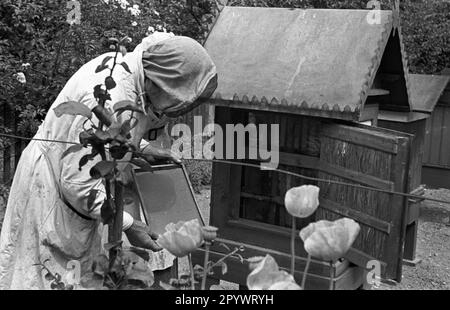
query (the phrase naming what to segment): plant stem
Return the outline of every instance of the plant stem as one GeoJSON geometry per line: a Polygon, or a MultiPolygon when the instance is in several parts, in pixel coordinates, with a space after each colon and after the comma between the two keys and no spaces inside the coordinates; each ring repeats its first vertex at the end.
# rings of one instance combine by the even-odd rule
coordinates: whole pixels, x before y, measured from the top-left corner
{"type": "MultiPolygon", "coordinates": [[[[108,199],[112,205],[110,206],[114,211],[114,218],[112,223],[108,224],[108,242],[111,243],[121,240],[122,235],[123,217],[123,188],[120,183],[114,180],[114,199],[112,199],[111,191],[112,187],[111,181],[105,178],[105,183],[106,199],[108,199]]],[[[118,251],[117,247],[113,247],[109,252],[109,266],[111,270],[117,257],[118,251]]],[[[107,160],[106,151],[103,144],[100,149],[100,154],[103,161],[107,160]]],[[[112,76],[113,71],[116,64],[117,56],[119,52],[119,47],[117,47],[113,66],[111,70],[110,76],[112,76]]],[[[100,99],[98,104],[102,107],[106,106],[105,105],[105,100],[100,99]]],[[[103,131],[103,124],[100,120],[99,129],[103,131]]],[[[105,92],[108,94],[108,91],[105,92]]]]}
{"type": "Polygon", "coordinates": [[[330,261],[330,281],[329,290],[333,290],[334,274],[333,262],[330,261]]]}
{"type": "Polygon", "coordinates": [[[124,207],[123,198],[123,187],[121,183],[117,181],[114,181],[114,193],[115,209],[114,222],[112,226],[113,226],[113,242],[120,241],[122,236],[123,218],[123,205],[124,207]]]}
{"type": "Polygon", "coordinates": [[[234,250],[220,259],[215,263],[208,267],[207,272],[207,273],[215,267],[222,263],[224,261],[229,257],[233,255],[239,251],[238,247],[237,249],[236,247],[234,250]]]}
{"type": "Polygon", "coordinates": [[[292,221],[291,236],[291,275],[294,276],[295,268],[295,243],[296,225],[296,219],[293,215],[292,217],[292,221]]]}
{"type": "Polygon", "coordinates": [[[201,286],[201,290],[205,290],[206,284],[206,279],[208,274],[207,269],[209,258],[210,247],[210,243],[206,241],[205,246],[206,250],[205,254],[204,263],[203,274],[201,286]]]}
{"type": "Polygon", "coordinates": [[[302,289],[305,289],[306,281],[307,274],[311,260],[311,256],[312,255],[308,254],[306,265],[304,271],[301,285],[302,289]]]}
{"type": "Polygon", "coordinates": [[[195,282],[194,271],[192,263],[192,258],[190,253],[189,252],[188,257],[190,270],[191,278],[191,290],[195,290],[195,282]]]}

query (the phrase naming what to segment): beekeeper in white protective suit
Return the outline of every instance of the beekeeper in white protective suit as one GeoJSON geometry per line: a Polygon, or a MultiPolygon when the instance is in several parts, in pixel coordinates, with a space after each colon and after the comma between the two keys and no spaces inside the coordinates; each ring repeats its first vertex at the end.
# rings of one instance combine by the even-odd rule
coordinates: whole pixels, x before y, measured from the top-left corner
{"type": "MultiPolygon", "coordinates": [[[[40,267],[33,264],[45,261],[47,268],[64,276],[68,261],[75,260],[81,262],[82,272],[90,267],[92,261],[102,250],[101,242],[103,226],[100,219],[100,210],[105,197],[103,180],[92,179],[89,174],[90,168],[100,160],[100,155],[90,161],[79,171],[79,161],[82,156],[91,152],[90,148],[71,153],[62,158],[62,154],[71,145],[55,142],[32,141],[22,153],[11,188],[0,240],[0,289],[48,289],[50,285],[40,267]],[[87,212],[87,200],[91,189],[98,189],[93,212],[87,212]]],[[[165,119],[186,113],[213,93],[217,85],[216,67],[202,46],[192,39],[165,33],[155,33],[141,41],[134,51],[119,59],[127,63],[131,73],[119,65],[115,67],[113,77],[118,85],[110,91],[112,100],[106,103],[111,110],[114,103],[123,100],[140,101],[146,108],[147,114],[135,114],[140,123],[132,130],[133,143],[142,148],[146,146],[143,137],[150,129],[160,127],[167,123],[165,119]]],[[[93,87],[103,83],[110,70],[95,73],[96,68],[110,52],[97,58],[84,65],[67,83],[50,109],[34,138],[78,142],[86,117],[65,115],[58,118],[53,109],[63,102],[75,100],[92,108],[98,104],[93,95],[93,87]]],[[[147,226],[124,211],[123,229],[132,245],[156,251],[161,249],[154,241],[155,237],[147,226]]],[[[148,144],[144,151],[157,157],[180,161],[170,150],[158,150],[148,144]]],[[[164,251],[159,251],[156,259],[164,260],[164,251]]],[[[153,262],[162,265],[167,262],[153,262]]],[[[109,61],[110,68],[113,60],[109,61]]]]}

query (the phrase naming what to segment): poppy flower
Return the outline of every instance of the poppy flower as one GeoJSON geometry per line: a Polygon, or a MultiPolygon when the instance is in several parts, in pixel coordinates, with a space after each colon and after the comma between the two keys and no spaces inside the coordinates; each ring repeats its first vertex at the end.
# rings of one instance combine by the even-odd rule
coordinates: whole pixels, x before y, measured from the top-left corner
{"type": "Polygon", "coordinates": [[[300,290],[301,288],[296,284],[294,279],[292,275],[283,270],[280,270],[278,265],[273,257],[267,254],[264,258],[258,257],[254,261],[252,257],[249,260],[253,269],[247,277],[247,287],[251,290],[276,290],[293,289],[300,290]]]}
{"type": "Polygon", "coordinates": [[[302,185],[304,186],[295,187],[288,190],[285,195],[285,205],[287,210],[291,215],[295,217],[304,218],[308,217],[314,213],[319,205],[319,187],[312,185],[302,185]]]}
{"type": "Polygon", "coordinates": [[[343,218],[335,221],[322,220],[308,225],[300,231],[300,236],[304,243],[304,249],[312,256],[327,261],[331,261],[333,262],[345,255],[355,240],[360,230],[359,224],[353,220],[348,218],[343,218]]]}
{"type": "Polygon", "coordinates": [[[292,281],[281,281],[283,282],[278,282],[272,285],[267,289],[269,290],[301,290],[301,288],[299,285],[292,281]]]}
{"type": "Polygon", "coordinates": [[[203,242],[203,232],[202,228],[197,219],[192,220],[187,222],[181,221],[176,224],[172,223],[165,226],[166,232],[158,237],[157,243],[168,251],[175,256],[182,257],[187,255],[198,248],[203,242]]]}

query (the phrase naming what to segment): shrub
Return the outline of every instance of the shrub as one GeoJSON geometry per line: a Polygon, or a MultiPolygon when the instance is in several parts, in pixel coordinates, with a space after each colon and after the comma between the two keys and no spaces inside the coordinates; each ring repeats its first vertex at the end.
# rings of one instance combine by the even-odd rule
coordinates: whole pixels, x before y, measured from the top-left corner
{"type": "Polygon", "coordinates": [[[211,21],[212,0],[189,1],[177,0],[164,1],[160,0],[77,0],[81,5],[81,23],[70,26],[67,20],[71,7],[67,8],[68,0],[1,0],[0,5],[0,105],[8,108],[19,117],[17,132],[23,135],[33,136],[46,113],[66,82],[79,68],[82,64],[110,50],[107,38],[129,36],[133,39],[127,49],[133,49],[145,35],[149,27],[173,32],[178,35],[185,35],[201,40],[204,35],[207,23],[211,21]],[[17,78],[17,73],[24,73],[26,83],[21,83],[17,78]],[[132,10],[132,5],[139,5],[140,15],[132,10]]]}
{"type": "Polygon", "coordinates": [[[193,188],[196,193],[200,193],[201,189],[205,186],[207,186],[211,184],[212,163],[208,162],[199,161],[191,160],[186,160],[185,165],[193,188]]]}

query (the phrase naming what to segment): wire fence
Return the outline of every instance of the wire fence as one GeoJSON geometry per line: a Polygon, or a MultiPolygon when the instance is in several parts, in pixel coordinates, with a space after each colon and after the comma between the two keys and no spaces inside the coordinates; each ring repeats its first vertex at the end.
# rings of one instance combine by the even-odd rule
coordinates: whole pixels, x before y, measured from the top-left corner
{"type": "MultiPolygon", "coordinates": [[[[407,198],[421,200],[426,200],[450,205],[450,201],[417,195],[413,194],[381,189],[357,184],[338,181],[327,179],[313,177],[307,176],[301,174],[286,170],[282,169],[273,169],[272,171],[288,175],[309,181],[322,182],[331,184],[342,185],[360,189],[374,191],[387,194],[396,195],[402,196],[407,198]]],[[[0,133],[0,137],[22,141],[38,141],[62,143],[66,144],[77,145],[82,145],[79,143],[68,141],[46,139],[30,138],[22,136],[11,134],[0,133]]],[[[189,159],[191,160],[218,163],[233,165],[237,165],[251,167],[261,169],[261,166],[258,164],[253,164],[245,162],[240,161],[211,159],[189,159]]],[[[7,181],[11,182],[12,178],[7,181]]]]}

